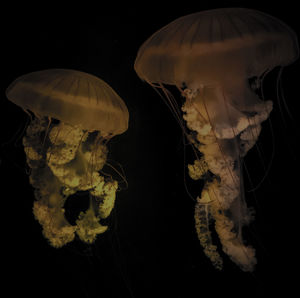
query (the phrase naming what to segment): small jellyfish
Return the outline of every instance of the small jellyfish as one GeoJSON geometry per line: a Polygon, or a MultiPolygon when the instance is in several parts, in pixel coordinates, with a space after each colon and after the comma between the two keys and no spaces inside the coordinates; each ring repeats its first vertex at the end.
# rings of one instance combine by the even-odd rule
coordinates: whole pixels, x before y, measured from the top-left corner
{"type": "Polygon", "coordinates": [[[296,34],[285,24],[276,18],[255,10],[240,8],[226,8],[205,11],[188,15],[177,19],[154,33],[139,49],[134,67],[138,76],[152,86],[167,102],[194,148],[196,159],[193,164],[188,165],[189,175],[194,180],[203,179],[205,183],[200,196],[196,198],[195,215],[195,224],[198,237],[205,253],[217,269],[221,269],[223,262],[215,244],[213,243],[210,228],[212,219],[223,250],[243,271],[253,271],[256,262],[255,251],[253,247],[245,245],[242,236],[242,227],[250,221],[253,216],[246,206],[242,174],[243,158],[255,144],[261,131],[261,123],[267,119],[272,109],[272,101],[265,101],[256,94],[255,89],[259,87],[265,74],[277,66],[285,66],[298,59],[298,44],[296,34]],[[176,86],[185,100],[180,110],[178,103],[166,85],[176,86]],[[249,79],[255,83],[250,86],[249,79]]]}
{"type": "Polygon", "coordinates": [[[34,189],[35,200],[33,207],[34,216],[42,226],[43,234],[52,246],[58,248],[74,240],[75,234],[83,241],[87,243],[93,243],[98,235],[106,231],[107,227],[101,224],[100,220],[108,217],[114,205],[118,182],[101,174],[101,170],[107,162],[107,142],[114,136],[127,131],[129,114],[124,102],[109,85],[95,76],[79,71],[64,69],[50,69],[31,73],[21,76],[11,83],[6,92],[7,98],[29,114],[31,121],[26,130],[26,135],[22,138],[28,164],[31,169],[30,182],[34,189]],[[64,206],[67,198],[72,195],[84,191],[89,194],[89,208],[84,212],[80,213],[75,225],[71,225],[66,218],[64,206]]]}

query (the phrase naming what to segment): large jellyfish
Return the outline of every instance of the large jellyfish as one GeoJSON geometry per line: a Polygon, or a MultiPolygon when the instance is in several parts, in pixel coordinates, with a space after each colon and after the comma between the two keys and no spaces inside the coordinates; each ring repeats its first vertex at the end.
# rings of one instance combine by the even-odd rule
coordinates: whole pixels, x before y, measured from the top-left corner
{"type": "Polygon", "coordinates": [[[110,86],[100,79],[92,75],[79,71],[63,69],[51,69],[27,74],[16,79],[8,88],[6,93],[9,100],[19,106],[30,115],[31,121],[26,131],[23,142],[28,164],[31,169],[30,182],[34,188],[35,198],[33,209],[34,216],[42,226],[43,234],[53,247],[60,247],[73,240],[76,233],[83,242],[92,243],[98,235],[104,232],[108,228],[100,223],[101,219],[108,217],[114,205],[118,182],[109,177],[101,175],[100,171],[106,163],[108,150],[106,145],[110,138],[127,130],[129,117],[127,108],[123,101],[110,86]],[[89,193],[89,208],[84,212],[80,213],[75,225],[71,225],[66,218],[64,206],[67,198],[71,195],[84,190],[89,193]]]}
{"type": "Polygon", "coordinates": [[[203,179],[205,183],[200,196],[196,198],[195,215],[195,226],[200,243],[206,255],[217,269],[222,269],[223,261],[213,241],[210,227],[213,222],[223,250],[243,271],[253,271],[256,261],[254,247],[244,245],[241,228],[250,221],[253,216],[246,206],[242,175],[243,157],[255,145],[261,130],[261,123],[267,119],[272,109],[272,101],[265,101],[256,94],[254,86],[260,84],[265,74],[277,66],[282,67],[291,63],[298,58],[298,45],[296,35],[288,26],[276,18],[255,10],[240,8],[227,8],[204,11],[178,18],[155,33],[140,47],[135,63],[135,70],[139,77],[151,85],[164,97],[180,123],[188,139],[192,144],[197,157],[194,163],[188,165],[189,175],[194,180],[203,179]],[[177,87],[185,100],[181,108],[183,116],[174,97],[165,85],[173,85],[177,87]],[[250,77],[254,84],[250,86],[249,81],[250,77]]]}

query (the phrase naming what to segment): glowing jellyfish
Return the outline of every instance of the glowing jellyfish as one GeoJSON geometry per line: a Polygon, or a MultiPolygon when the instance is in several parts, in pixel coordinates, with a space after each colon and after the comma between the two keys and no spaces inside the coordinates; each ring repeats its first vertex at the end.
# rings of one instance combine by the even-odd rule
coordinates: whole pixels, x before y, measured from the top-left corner
{"type": "Polygon", "coordinates": [[[295,33],[286,25],[274,17],[254,10],[239,8],[226,8],[205,11],[185,16],[175,20],[152,35],[140,48],[135,63],[135,69],[139,77],[163,93],[170,107],[182,126],[188,138],[194,147],[197,157],[194,163],[188,166],[190,177],[195,180],[204,179],[205,185],[195,205],[195,224],[200,243],[206,255],[218,269],[222,269],[222,260],[213,242],[209,228],[210,219],[214,218],[215,228],[225,253],[244,271],[252,271],[256,263],[255,250],[250,246],[244,245],[242,237],[242,227],[249,222],[252,216],[245,204],[242,173],[242,160],[250,148],[253,147],[261,131],[261,123],[267,119],[272,109],[272,102],[261,100],[256,94],[249,84],[249,78],[255,77],[257,84],[261,83],[264,74],[277,66],[284,66],[293,62],[298,56],[298,45],[295,33]],[[176,101],[170,92],[166,89],[165,85],[176,85],[185,99],[182,109],[185,122],[188,129],[184,128],[181,114],[176,101]]]}
{"type": "Polygon", "coordinates": [[[27,74],[16,79],[8,88],[6,93],[9,100],[13,102],[31,115],[29,111],[34,114],[23,138],[23,142],[28,164],[31,169],[30,182],[35,190],[35,200],[33,210],[34,216],[42,226],[44,235],[53,247],[61,247],[74,239],[76,233],[83,242],[93,243],[98,234],[104,233],[108,226],[101,225],[100,220],[109,216],[114,204],[118,183],[111,178],[103,177],[99,171],[105,166],[108,151],[106,145],[110,138],[127,130],[129,114],[125,104],[109,85],[97,77],[79,71],[63,69],[51,69],[27,74]],[[64,205],[67,197],[79,191],[89,191],[90,202],[88,210],[80,213],[75,225],[71,225],[64,216],[64,205]]]}

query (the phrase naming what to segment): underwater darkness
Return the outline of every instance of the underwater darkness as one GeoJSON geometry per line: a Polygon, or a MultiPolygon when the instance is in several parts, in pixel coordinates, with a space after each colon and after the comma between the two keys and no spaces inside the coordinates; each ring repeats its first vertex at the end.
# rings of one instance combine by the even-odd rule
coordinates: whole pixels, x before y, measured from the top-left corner
{"type": "MultiPolygon", "coordinates": [[[[2,215],[2,262],[7,261],[1,268],[10,298],[19,295],[33,297],[132,297],[137,298],[160,297],[185,298],[223,295],[233,297],[268,297],[275,294],[289,296],[297,286],[296,274],[292,271],[298,268],[299,253],[297,246],[299,231],[299,213],[297,206],[299,195],[299,134],[300,64],[299,60],[283,70],[282,81],[283,90],[292,118],[286,110],[282,98],[278,104],[276,90],[277,68],[265,78],[264,98],[273,100],[274,107],[269,121],[264,122],[258,142],[266,168],[275,149],[275,154],[267,177],[255,192],[246,192],[247,205],[256,211],[255,220],[244,229],[245,241],[255,247],[258,263],[253,273],[243,273],[223,252],[224,268],[221,272],[216,271],[204,254],[197,238],[194,223],[194,203],[187,193],[184,182],[192,195],[200,194],[202,184],[191,181],[184,169],[185,162],[194,160],[189,146],[184,149],[180,127],[162,100],[150,86],[139,79],[132,67],[140,45],[152,34],[165,25],[181,16],[202,10],[224,7],[245,7],[260,10],[281,19],[299,35],[300,31],[299,11],[293,1],[274,2],[269,6],[259,1],[210,1],[205,4],[173,3],[167,7],[139,5],[123,8],[119,7],[97,10],[96,17],[78,17],[70,13],[66,15],[59,11],[50,15],[37,11],[28,14],[20,9],[18,14],[7,9],[9,23],[2,20],[1,29],[2,52],[1,57],[0,159],[2,215]],[[130,116],[129,129],[124,134],[114,137],[108,144],[109,158],[113,164],[121,163],[128,181],[128,189],[121,183],[122,190],[117,193],[116,204],[109,218],[104,221],[110,227],[94,244],[88,245],[77,240],[60,249],[52,248],[41,234],[41,227],[32,214],[33,190],[29,183],[22,140],[28,117],[22,110],[6,99],[5,90],[14,79],[24,74],[49,68],[68,68],[90,73],[103,79],[121,96],[128,108],[130,116]]],[[[265,173],[264,167],[257,151],[254,147],[245,158],[246,166],[254,185],[259,184],[265,173]]],[[[86,210],[88,202],[83,193],[67,201],[66,211],[72,222],[80,210],[86,210]]],[[[244,177],[246,190],[252,188],[245,173],[244,177]]],[[[114,172],[114,179],[121,180],[114,172]]]]}

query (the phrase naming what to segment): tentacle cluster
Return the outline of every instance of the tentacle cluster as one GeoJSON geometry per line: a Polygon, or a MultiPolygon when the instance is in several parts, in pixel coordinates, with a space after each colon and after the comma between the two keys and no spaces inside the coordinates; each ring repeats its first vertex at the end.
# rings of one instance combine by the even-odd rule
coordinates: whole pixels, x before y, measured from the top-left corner
{"type": "MultiPolygon", "coordinates": [[[[216,232],[222,245],[223,250],[243,271],[252,271],[256,263],[255,250],[250,246],[244,245],[242,237],[242,226],[250,222],[252,214],[247,208],[244,199],[244,195],[241,158],[253,147],[261,130],[261,122],[266,120],[272,109],[272,103],[268,101],[254,106],[251,115],[236,111],[237,119],[228,119],[235,124],[230,127],[221,125],[219,118],[214,122],[210,121],[209,111],[205,108],[205,102],[202,101],[202,109],[199,103],[199,97],[197,107],[193,98],[200,95],[194,91],[186,92],[186,101],[182,108],[187,126],[195,137],[193,143],[202,154],[200,159],[195,160],[194,164],[188,165],[189,175],[194,180],[210,178],[206,181],[200,197],[197,198],[195,209],[195,223],[198,237],[205,253],[210,259],[216,268],[222,269],[222,259],[213,243],[209,227],[213,218],[216,232]]],[[[224,111],[228,107],[223,107],[224,111]]]]}
{"type": "Polygon", "coordinates": [[[102,177],[99,172],[106,163],[107,148],[102,141],[101,132],[87,132],[79,126],[74,126],[61,122],[57,125],[53,125],[47,118],[35,118],[28,127],[23,142],[28,164],[31,169],[30,182],[34,188],[36,201],[34,202],[33,211],[35,217],[43,227],[43,234],[53,247],[61,247],[75,238],[75,233],[83,242],[93,243],[98,235],[106,231],[107,227],[100,224],[100,220],[109,216],[114,205],[118,182],[102,177]],[[89,191],[90,205],[86,212],[81,212],[75,226],[71,225],[65,217],[64,205],[67,198],[79,191],[89,191]]]}

